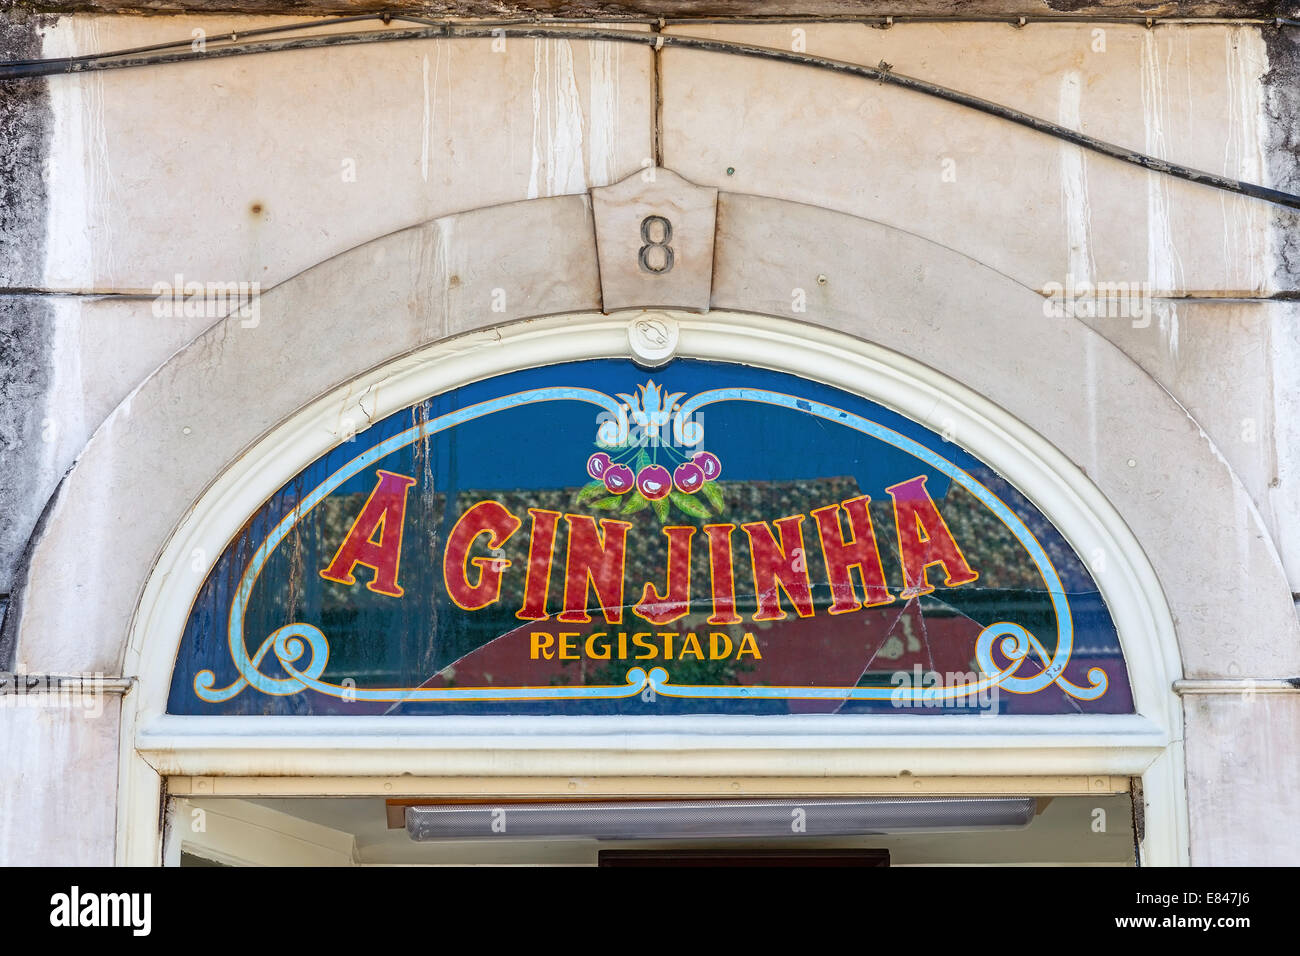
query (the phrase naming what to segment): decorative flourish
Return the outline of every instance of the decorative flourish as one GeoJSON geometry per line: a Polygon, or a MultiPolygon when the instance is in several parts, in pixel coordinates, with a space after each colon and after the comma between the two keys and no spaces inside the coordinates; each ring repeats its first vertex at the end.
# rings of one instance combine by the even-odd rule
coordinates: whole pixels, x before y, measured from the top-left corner
{"type": "Polygon", "coordinates": [[[587,459],[587,475],[593,480],[578,492],[576,503],[589,502],[592,508],[630,514],[652,507],[660,522],[665,522],[673,507],[691,517],[706,519],[725,512],[725,499],[716,481],[722,472],[720,459],[710,452],[689,450],[703,441],[703,425],[684,414],[680,402],[686,393],[668,393],[652,381],[637,387],[637,394],[619,393],[620,413],[602,421],[597,432],[597,446],[602,449],[587,459]]]}
{"type": "MultiPolygon", "coordinates": [[[[228,645],[239,678],[219,689],[213,671],[204,669],[194,675],[195,694],[205,702],[225,702],[251,687],[264,694],[281,696],[309,690],[343,699],[380,702],[505,700],[612,699],[633,697],[647,688],[662,696],[704,699],[796,699],[920,701],[961,698],[995,686],[1013,693],[1030,694],[1054,685],[1075,699],[1094,700],[1106,693],[1109,679],[1100,667],[1089,668],[1085,687],[1063,677],[1074,650],[1073,622],[1066,593],[1049,555],[1016,513],[992,491],[948,459],[912,439],[874,421],[827,404],[767,390],[741,387],[710,390],[677,405],[682,394],[665,395],[649,382],[636,396],[618,395],[622,402],[593,389],[565,387],[537,388],[475,404],[417,424],[369,448],[328,477],[277,523],[247,563],[229,610],[228,645]],[[618,460],[630,449],[646,455],[646,447],[633,445],[629,420],[656,438],[669,423],[677,445],[698,445],[703,439],[703,426],[691,417],[702,407],[716,402],[745,401],[790,409],[864,433],[926,463],[974,495],[1007,526],[1035,563],[1055,609],[1057,637],[1053,653],[1022,625],[1001,621],[985,627],[977,637],[975,654],[981,673],[973,683],[932,687],[851,687],[674,685],[663,667],[629,669],[624,685],[521,687],[356,688],[321,680],[329,658],[329,642],[317,626],[292,622],[265,638],[250,657],[245,640],[244,617],[255,583],[276,548],[310,511],[348,480],[402,448],[440,432],[512,407],[552,401],[577,401],[597,405],[606,413],[596,435],[602,450],[588,458],[587,469],[593,480],[579,495],[598,485],[596,507],[614,508],[638,495],[666,518],[668,499],[692,515],[684,500],[706,518],[709,514],[689,488],[706,493],[721,473],[721,462],[711,453],[700,451],[688,457],[680,451],[667,496],[650,499],[645,491],[659,494],[667,485],[667,467],[659,466],[644,479],[618,460]],[[1015,674],[1031,655],[1042,665],[1038,673],[1027,678],[1015,674]],[[268,655],[273,655],[283,676],[271,676],[260,671],[268,655]],[[1000,668],[992,655],[996,645],[1010,663],[1000,668]]],[[[714,504],[721,511],[721,495],[714,504]]]]}

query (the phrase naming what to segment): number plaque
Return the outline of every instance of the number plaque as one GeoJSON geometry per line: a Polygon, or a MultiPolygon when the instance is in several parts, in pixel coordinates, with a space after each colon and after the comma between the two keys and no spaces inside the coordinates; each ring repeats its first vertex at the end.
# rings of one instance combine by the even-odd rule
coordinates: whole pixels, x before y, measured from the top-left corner
{"type": "Polygon", "coordinates": [[[717,189],[695,185],[666,169],[647,169],[611,186],[591,190],[604,312],[636,308],[673,308],[702,313],[710,307],[717,197],[717,189]]]}

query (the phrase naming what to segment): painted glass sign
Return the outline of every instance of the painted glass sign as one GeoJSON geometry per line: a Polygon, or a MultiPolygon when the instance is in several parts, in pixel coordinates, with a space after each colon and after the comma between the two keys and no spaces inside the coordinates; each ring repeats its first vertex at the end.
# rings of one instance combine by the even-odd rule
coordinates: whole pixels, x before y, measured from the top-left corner
{"type": "Polygon", "coordinates": [[[168,712],[187,714],[653,714],[1078,713],[1132,713],[1132,697],[1114,625],[1090,572],[1051,523],[1007,481],[945,437],[864,398],[783,373],[724,363],[679,360],[652,373],[628,361],[594,359],[510,373],[440,394],[375,423],[304,469],[253,515],[219,558],[193,603],[174,671],[168,712]]]}

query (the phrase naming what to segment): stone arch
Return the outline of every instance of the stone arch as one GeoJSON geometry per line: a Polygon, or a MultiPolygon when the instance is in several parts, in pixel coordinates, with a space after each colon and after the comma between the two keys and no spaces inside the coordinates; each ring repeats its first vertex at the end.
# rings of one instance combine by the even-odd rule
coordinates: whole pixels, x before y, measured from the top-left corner
{"type": "MultiPolygon", "coordinates": [[[[1008,455],[1037,456],[1056,465],[1037,490],[1061,507],[1094,514],[1110,540],[1142,543],[1116,567],[1133,576],[1177,632],[1155,612],[1141,641],[1157,681],[1220,673],[1223,637],[1245,627],[1278,636],[1273,646],[1240,644],[1244,672],[1278,673],[1293,667],[1298,626],[1277,555],[1240,483],[1197,425],[1170,396],[1100,335],[1072,319],[1044,319],[1041,297],[985,266],[919,237],[829,210],[758,197],[719,195],[710,303],[718,318],[685,319],[721,353],[732,334],[791,349],[822,349],[827,363],[861,354],[895,353],[917,379],[964,385],[935,391],[928,421],[964,415],[959,393],[1001,425],[1008,455]],[[1241,571],[1226,585],[1214,564],[1224,541],[1234,542],[1241,571]],[[1160,431],[1166,461],[1144,452],[1150,433],[1160,431]],[[795,289],[803,290],[804,311],[791,312],[795,289]]],[[[134,677],[166,658],[140,614],[150,588],[198,588],[207,555],[177,555],[175,533],[251,449],[290,426],[318,429],[307,441],[333,441],[320,422],[295,414],[326,401],[364,413],[390,374],[426,360],[434,342],[440,359],[461,358],[469,369],[511,330],[558,334],[598,330],[601,304],[600,279],[589,199],[560,197],[470,211],[393,233],[326,261],[263,295],[258,322],[234,315],[216,324],[144,382],[97,431],[61,487],[32,545],[27,584],[9,623],[17,640],[17,670],[48,673],[97,671],[134,677]]],[[[1156,722],[1146,764],[1125,772],[1160,772],[1166,797],[1181,791],[1181,758],[1171,751],[1182,716],[1171,692],[1151,701],[1156,722]]],[[[122,724],[121,750],[133,754],[138,724],[154,707],[148,676],[122,724]]],[[[152,770],[127,759],[119,799],[136,814],[152,770]]],[[[1185,821],[1168,820],[1163,860],[1185,855],[1185,821]]],[[[126,830],[119,829],[119,858],[138,858],[126,830]]]]}

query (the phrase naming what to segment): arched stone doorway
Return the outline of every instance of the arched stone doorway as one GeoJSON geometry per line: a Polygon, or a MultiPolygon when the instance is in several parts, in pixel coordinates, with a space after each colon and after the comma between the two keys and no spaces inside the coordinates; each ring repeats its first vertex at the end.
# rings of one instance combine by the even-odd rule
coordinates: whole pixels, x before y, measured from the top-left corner
{"type": "MultiPolygon", "coordinates": [[[[123,719],[118,851],[120,860],[156,861],[158,773],[201,776],[257,769],[231,738],[181,745],[152,727],[175,653],[175,608],[191,599],[205,563],[256,503],[249,483],[275,460],[291,473],[337,439],[348,412],[373,415],[409,382],[409,400],[512,367],[568,357],[628,354],[627,318],[601,314],[601,275],[589,203],[582,196],[471,211],[385,237],[317,266],[264,296],[257,325],[232,315],[175,357],[103,426],[68,479],[34,547],[32,573],[76,580],[105,623],[88,641],[58,588],[28,589],[16,619],[19,661],[30,671],[102,669],[140,679],[123,719]],[[112,529],[90,537],[113,547],[80,547],[85,528],[112,529]],[[229,411],[216,419],[204,410],[223,395],[229,411]]],[[[1011,773],[1016,766],[1142,776],[1148,802],[1145,859],[1180,863],[1186,848],[1178,704],[1169,687],[1185,663],[1211,654],[1215,621],[1245,613],[1232,597],[1181,626],[1176,645],[1168,608],[1197,606],[1206,571],[1194,554],[1231,532],[1233,517],[1181,485],[1154,499],[1142,491],[1143,462],[1135,452],[1099,459],[1095,432],[1110,432],[1115,448],[1141,448],[1142,433],[1161,427],[1205,488],[1231,498],[1237,479],[1198,442],[1195,428],[1168,395],[1093,331],[1071,321],[1043,322],[1040,297],[985,267],[926,241],[842,214],[768,199],[722,194],[719,198],[707,314],[671,314],[681,333],[678,354],[784,368],[878,398],[924,422],[951,420],[978,437],[967,442],[1024,488],[1084,554],[1101,547],[1116,574],[1101,586],[1130,623],[1121,628],[1142,718],[1117,739],[1022,740],[982,767],[985,773],[1011,773]],[[1126,383],[1125,394],[1092,395],[1081,405],[1044,402],[1043,378],[1061,395],[1083,396],[1093,379],[1126,383]],[[1177,543],[1165,533],[1173,519],[1198,516],[1177,543]]],[[[317,774],[313,754],[329,753],[334,744],[294,734],[276,765],[317,774]]],[[[898,773],[896,752],[854,746],[863,761],[844,773],[898,773]]],[[[1244,559],[1269,581],[1279,573],[1264,544],[1245,543],[1244,559]]],[[[1248,613],[1269,616],[1281,633],[1296,625],[1285,601],[1262,608],[1254,595],[1248,613]]],[[[373,753],[356,765],[383,774],[383,758],[373,753]]],[[[1285,593],[1280,581],[1258,594],[1285,593]]],[[[604,769],[628,767],[624,754],[604,769]]],[[[937,755],[954,742],[935,741],[937,755]]]]}

